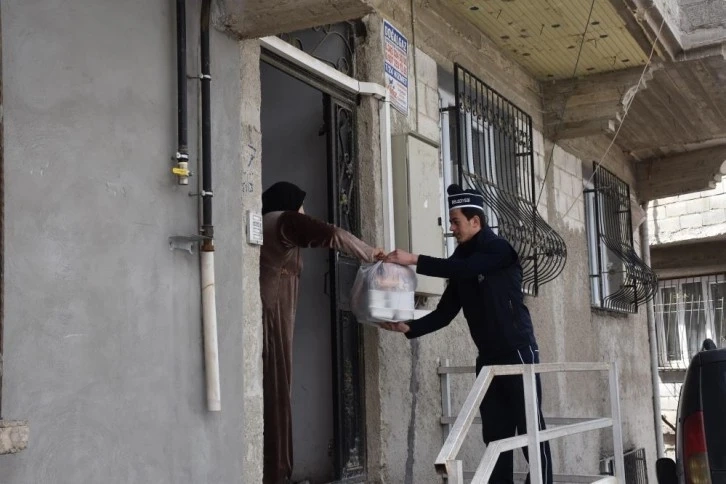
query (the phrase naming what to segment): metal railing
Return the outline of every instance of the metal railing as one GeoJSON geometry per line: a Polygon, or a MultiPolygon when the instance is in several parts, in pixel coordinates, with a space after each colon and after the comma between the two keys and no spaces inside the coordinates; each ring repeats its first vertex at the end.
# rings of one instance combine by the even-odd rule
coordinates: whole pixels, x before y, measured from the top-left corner
{"type": "Polygon", "coordinates": [[[450,374],[475,373],[474,366],[450,366],[448,359],[437,369],[441,379],[442,405],[441,423],[445,430],[445,442],[435,461],[437,473],[446,476],[450,484],[463,484],[465,479],[471,479],[472,484],[484,484],[488,481],[500,454],[519,448],[528,447],[529,455],[530,483],[542,484],[541,455],[538,449],[541,443],[577,434],[611,427],[613,436],[615,476],[554,475],[555,482],[625,482],[625,477],[617,369],[617,363],[564,363],[486,366],[482,368],[457,417],[451,417],[451,391],[450,374]],[[473,423],[482,423],[476,415],[494,376],[523,375],[523,381],[527,430],[526,434],[491,442],[487,447],[477,469],[473,474],[463,472],[463,460],[458,460],[457,456],[473,423]],[[544,373],[571,372],[605,372],[609,374],[611,417],[583,418],[545,418],[546,423],[553,428],[539,431],[538,418],[538,406],[536,390],[536,375],[544,373]]]}

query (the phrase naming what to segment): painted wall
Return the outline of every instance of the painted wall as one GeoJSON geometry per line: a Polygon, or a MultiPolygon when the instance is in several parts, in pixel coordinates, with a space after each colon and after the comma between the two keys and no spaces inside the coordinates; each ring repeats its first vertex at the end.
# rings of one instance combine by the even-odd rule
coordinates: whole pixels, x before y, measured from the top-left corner
{"type": "MultiPolygon", "coordinates": [[[[110,1],[11,1],[3,2],[6,219],[5,368],[3,395],[3,415],[30,419],[32,444],[20,455],[0,457],[0,481],[8,484],[102,482],[112,477],[114,482],[256,482],[261,470],[261,379],[257,250],[244,244],[244,209],[258,208],[259,182],[253,195],[243,192],[242,177],[260,177],[241,163],[254,141],[246,127],[256,116],[242,105],[243,79],[249,67],[240,60],[256,53],[254,46],[212,31],[212,109],[217,275],[222,413],[207,413],[205,400],[198,257],[169,249],[168,236],[197,234],[197,198],[189,196],[198,181],[198,81],[189,80],[189,121],[193,177],[190,187],[180,187],[171,173],[171,158],[176,150],[176,59],[173,3],[159,0],[110,1]]],[[[199,1],[188,1],[189,75],[198,74],[199,1]]]]}

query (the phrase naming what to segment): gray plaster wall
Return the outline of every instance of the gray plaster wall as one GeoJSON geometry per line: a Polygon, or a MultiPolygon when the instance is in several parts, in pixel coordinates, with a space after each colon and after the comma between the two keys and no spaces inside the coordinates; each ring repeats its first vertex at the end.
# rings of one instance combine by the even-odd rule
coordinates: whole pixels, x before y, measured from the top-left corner
{"type": "MultiPolygon", "coordinates": [[[[616,361],[620,369],[620,400],[623,419],[623,441],[626,448],[646,448],[650,480],[655,483],[655,436],[645,308],[633,315],[618,315],[592,310],[589,295],[589,273],[583,202],[580,196],[584,186],[583,165],[601,157],[609,143],[607,139],[596,138],[567,143],[554,148],[540,133],[535,133],[536,169],[537,186],[544,189],[539,211],[565,239],[568,249],[568,263],[558,279],[542,287],[539,297],[526,299],[534,320],[543,362],[616,361]],[[545,166],[552,152],[554,159],[545,179],[545,166]]],[[[445,329],[415,341],[408,341],[399,334],[366,330],[365,344],[367,396],[369,481],[387,483],[439,483],[433,464],[443,442],[440,384],[436,369],[444,358],[456,365],[473,365],[477,354],[464,320],[459,316],[445,329]]],[[[405,116],[393,110],[393,133],[418,131],[437,140],[436,118],[426,97],[438,87],[436,64],[447,70],[452,69],[451,59],[442,64],[433,37],[419,35],[409,58],[409,115],[405,116]]],[[[590,417],[611,415],[606,375],[573,374],[543,377],[545,415],[560,417],[590,417]]],[[[600,460],[612,456],[612,438],[608,430],[563,439],[553,446],[554,469],[558,473],[598,473],[600,460]]],[[[358,52],[359,62],[364,63],[361,80],[382,82],[381,15],[370,15],[365,22],[368,36],[358,52]]],[[[474,426],[461,452],[465,470],[475,470],[483,451],[479,427],[474,426]]],[[[605,159],[605,167],[622,177],[636,191],[633,168],[622,153],[613,150],[605,159]]],[[[500,92],[515,92],[521,85],[506,85],[507,71],[491,64],[467,67],[486,71],[487,82],[500,92]]],[[[412,40],[409,11],[399,2],[385,7],[393,13],[389,18],[412,40]]],[[[453,405],[458,410],[473,382],[473,375],[453,376],[453,405]]],[[[371,159],[376,160],[371,176],[362,178],[361,185],[368,186],[377,181],[380,163],[376,145],[367,150],[361,148],[361,164],[369,164],[371,159]]],[[[375,114],[370,107],[359,125],[361,137],[377,138],[375,114]]],[[[462,52],[458,46],[456,53],[457,60],[476,54],[477,48],[462,52]]],[[[527,110],[533,115],[535,127],[542,122],[537,110],[527,110]]],[[[364,215],[372,218],[380,215],[370,207],[364,215]]],[[[515,465],[520,470],[526,469],[520,454],[515,465]]],[[[465,45],[466,39],[454,39],[452,43],[465,45]]],[[[438,302],[431,298],[427,304],[431,309],[438,302]]],[[[371,230],[378,237],[381,231],[371,230]]]]}
{"type": "MultiPolygon", "coordinates": [[[[259,150],[259,70],[256,43],[242,43],[214,29],[212,36],[212,112],[219,337],[222,413],[207,413],[205,402],[198,257],[169,249],[167,237],[197,233],[197,199],[187,195],[196,189],[197,176],[189,187],[180,187],[170,172],[176,141],[175,39],[173,2],[158,0],[111,1],[8,0],[2,6],[5,137],[6,228],[5,359],[2,415],[30,419],[31,437],[29,448],[18,455],[0,457],[0,482],[11,484],[101,482],[213,483],[256,482],[261,472],[261,375],[257,249],[244,244],[244,209],[259,209],[259,166],[250,162],[259,150]],[[243,193],[241,180],[251,181],[255,193],[243,193]]],[[[198,2],[188,2],[189,74],[198,73],[198,2]]],[[[189,81],[191,160],[197,174],[198,85],[189,81]]]]}

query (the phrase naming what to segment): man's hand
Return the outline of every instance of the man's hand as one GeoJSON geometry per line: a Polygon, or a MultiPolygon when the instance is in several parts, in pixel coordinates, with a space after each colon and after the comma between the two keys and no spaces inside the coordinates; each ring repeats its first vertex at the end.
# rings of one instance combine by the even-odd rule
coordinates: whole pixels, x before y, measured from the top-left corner
{"type": "Polygon", "coordinates": [[[416,265],[418,261],[418,255],[412,254],[401,249],[397,249],[392,252],[385,257],[385,262],[394,263],[401,265],[416,265]]]}
{"type": "Polygon", "coordinates": [[[373,260],[378,261],[382,261],[386,258],[386,254],[383,248],[374,248],[372,256],[373,260]]]}
{"type": "Polygon", "coordinates": [[[406,333],[410,330],[410,326],[406,323],[400,322],[384,322],[379,324],[380,327],[389,331],[395,332],[406,333]]]}

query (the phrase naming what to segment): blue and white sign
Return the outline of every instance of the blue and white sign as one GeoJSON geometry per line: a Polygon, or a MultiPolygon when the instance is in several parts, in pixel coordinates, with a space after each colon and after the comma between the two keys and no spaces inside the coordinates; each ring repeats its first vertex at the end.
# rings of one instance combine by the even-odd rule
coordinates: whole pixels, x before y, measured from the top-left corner
{"type": "Polygon", "coordinates": [[[384,21],[384,51],[385,60],[384,64],[385,72],[386,84],[389,94],[389,98],[392,106],[405,115],[408,116],[408,42],[406,38],[403,34],[387,21],[384,21]]]}

